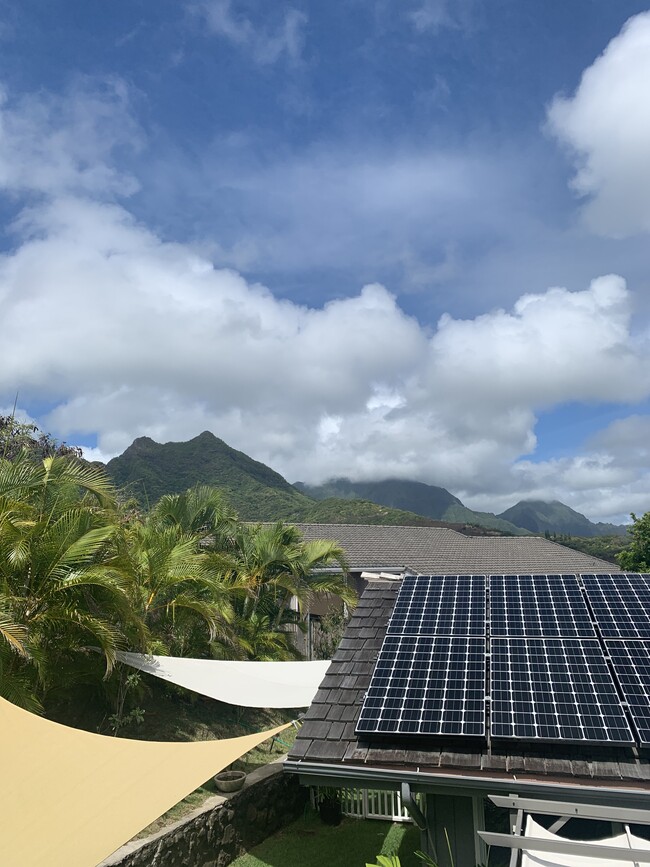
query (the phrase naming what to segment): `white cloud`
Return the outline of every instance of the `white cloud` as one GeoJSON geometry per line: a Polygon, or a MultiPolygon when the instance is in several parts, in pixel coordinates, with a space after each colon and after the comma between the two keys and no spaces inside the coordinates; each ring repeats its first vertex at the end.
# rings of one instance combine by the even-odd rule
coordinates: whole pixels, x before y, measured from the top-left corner
{"type": "Polygon", "coordinates": [[[650,11],[629,19],[618,36],[611,41],[605,50],[584,73],[575,94],[569,97],[557,96],[548,109],[548,122],[551,132],[575,154],[577,170],[572,185],[578,194],[589,199],[584,208],[584,215],[589,226],[598,233],[618,237],[650,231],[650,102],[648,98],[648,82],[650,78],[650,11]]]}
{"type": "MultiPolygon", "coordinates": [[[[0,160],[6,189],[31,194],[14,228],[15,248],[0,255],[0,399],[7,404],[18,389],[26,406],[46,402],[53,409],[38,421],[58,437],[98,434],[91,456],[119,454],[136,436],[147,435],[159,441],[187,439],[206,429],[282,472],[291,480],[319,481],[336,474],[368,479],[399,475],[443,485],[477,505],[490,492],[492,508],[538,492],[579,505],[598,495],[598,508],[628,510],[641,495],[638,473],[619,459],[611,437],[576,458],[534,464],[536,413],[568,401],[635,403],[650,395],[648,344],[631,330],[632,295],[620,276],[602,276],[581,292],[560,288],[521,296],[513,307],[462,320],[446,314],[433,329],[406,314],[386,287],[368,283],[355,296],[337,298],[318,308],[283,300],[232,270],[215,268],[209,258],[186,245],[166,241],[109,198],[125,187],[113,151],[138,137],[132,126],[123,141],[117,121],[128,109],[124,100],[102,102],[87,126],[62,121],[44,96],[40,102],[24,101],[0,109],[0,124],[13,132],[0,140],[0,160]],[[38,149],[39,141],[53,142],[53,156],[38,149]],[[115,130],[100,144],[96,142],[99,129],[115,130]],[[622,509],[623,491],[634,500],[622,509]]],[[[440,164],[404,162],[387,178],[370,162],[349,199],[370,210],[391,199],[394,208],[420,207],[403,189],[428,190],[444,199],[446,189],[466,186],[466,174],[451,161],[440,164]]],[[[347,171],[337,175],[330,162],[331,178],[342,186],[352,179],[347,171]]]]}
{"type": "Polygon", "coordinates": [[[416,9],[410,12],[408,16],[416,30],[421,33],[429,33],[436,34],[445,29],[454,29],[469,30],[473,29],[475,14],[475,0],[420,0],[416,9]]]}
{"type": "Polygon", "coordinates": [[[287,8],[277,27],[272,28],[255,25],[251,19],[234,11],[232,0],[203,0],[192,7],[206,23],[211,33],[226,39],[250,55],[255,62],[261,65],[272,65],[284,57],[291,63],[299,63],[302,54],[308,17],[305,13],[294,8],[287,8]]]}
{"type": "Polygon", "coordinates": [[[5,406],[0,405],[0,416],[9,417],[13,417],[17,422],[22,424],[37,425],[37,423],[35,419],[21,407],[8,404],[4,405],[5,406]]]}
{"type": "Polygon", "coordinates": [[[130,111],[128,88],[119,78],[108,79],[99,90],[96,84],[80,77],[63,97],[44,93],[14,99],[4,88],[0,89],[0,188],[16,193],[28,191],[49,194],[68,192],[91,194],[128,194],[137,190],[137,181],[117,168],[114,154],[122,149],[138,150],[142,143],[142,134],[130,111]]]}
{"type": "Polygon", "coordinates": [[[650,416],[644,415],[633,415],[614,421],[608,427],[594,435],[589,442],[590,447],[611,456],[619,466],[636,468],[640,466],[644,466],[650,469],[650,416]]]}
{"type": "MultiPolygon", "coordinates": [[[[407,476],[445,485],[470,497],[488,489],[496,496],[522,490],[523,467],[516,462],[535,447],[536,410],[570,400],[635,401],[649,394],[646,348],[629,335],[630,295],[620,277],[602,277],[581,293],[557,288],[536,296],[523,296],[511,311],[498,310],[466,321],[444,316],[433,334],[404,313],[384,286],[368,285],[358,294],[314,309],[276,298],[263,286],[248,283],[234,271],[218,270],[186,246],[162,241],[119,206],[60,196],[26,212],[20,222],[21,244],[0,259],[0,300],[4,335],[0,349],[0,393],[20,392],[55,404],[43,424],[70,441],[73,433],[98,433],[98,453],[108,455],[122,451],[138,434],[162,441],[190,438],[206,428],[296,480],[317,481],[338,473],[364,478],[407,476]]],[[[598,486],[616,483],[596,466],[569,477],[566,467],[548,470],[559,488],[588,489],[590,473],[598,486]]],[[[531,470],[526,485],[540,487],[531,470]]]]}
{"type": "Polygon", "coordinates": [[[545,294],[523,295],[516,303],[512,311],[498,310],[465,321],[443,316],[431,344],[429,383],[432,390],[448,403],[471,401],[474,406],[490,405],[493,410],[515,406],[526,406],[539,409],[570,401],[608,400],[633,402],[642,399],[650,390],[650,372],[639,368],[641,351],[630,337],[631,312],[630,297],[623,279],[614,274],[593,281],[589,289],[581,292],[572,292],[562,288],[551,288],[545,294]]]}
{"type": "Polygon", "coordinates": [[[82,447],[83,457],[88,461],[97,461],[102,463],[106,463],[113,456],[109,454],[106,454],[99,449],[94,447],[82,447]]]}

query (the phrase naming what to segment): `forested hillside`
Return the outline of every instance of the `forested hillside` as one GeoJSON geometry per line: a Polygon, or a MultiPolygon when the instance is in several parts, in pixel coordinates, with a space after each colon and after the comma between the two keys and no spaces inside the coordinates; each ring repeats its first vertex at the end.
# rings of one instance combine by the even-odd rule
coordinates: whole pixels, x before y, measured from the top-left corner
{"type": "Polygon", "coordinates": [[[147,437],[138,438],[124,453],[107,463],[106,470],[117,486],[124,487],[144,506],[154,505],[163,494],[183,492],[197,483],[218,487],[224,494],[230,504],[244,520],[271,520],[292,517],[312,504],[311,500],[292,486],[280,475],[267,466],[232,448],[207,431],[189,441],[160,444],[147,437]]]}
{"type": "Polygon", "coordinates": [[[614,535],[625,536],[627,530],[626,526],[592,522],[587,517],[558,501],[547,502],[541,501],[521,501],[500,514],[499,518],[507,520],[534,533],[552,533],[583,537],[609,536],[614,535]]]}
{"type": "Polygon", "coordinates": [[[345,478],[337,478],[318,486],[311,486],[298,482],[295,487],[312,497],[320,500],[326,498],[342,498],[350,500],[368,500],[381,505],[414,513],[442,522],[480,526],[501,531],[510,534],[522,534],[522,529],[514,524],[490,513],[476,512],[464,506],[460,500],[444,488],[414,481],[395,479],[373,482],[355,482],[345,478]]]}

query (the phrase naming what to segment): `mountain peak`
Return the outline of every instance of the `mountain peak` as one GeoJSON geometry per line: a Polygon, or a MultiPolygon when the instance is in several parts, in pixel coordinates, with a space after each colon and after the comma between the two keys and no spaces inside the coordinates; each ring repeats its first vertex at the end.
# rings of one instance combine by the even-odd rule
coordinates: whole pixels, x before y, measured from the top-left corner
{"type": "Polygon", "coordinates": [[[499,517],[535,533],[542,533],[549,532],[584,537],[590,537],[609,534],[625,534],[626,527],[608,524],[595,524],[585,516],[558,500],[547,501],[539,500],[522,500],[499,515],[499,517]]]}
{"type": "Polygon", "coordinates": [[[154,440],[147,436],[140,436],[142,437],[137,437],[125,451],[125,453],[130,449],[141,447],[149,447],[159,445],[154,440]]]}
{"type": "Polygon", "coordinates": [[[215,434],[207,430],[205,430],[198,435],[190,440],[188,441],[194,443],[221,442],[224,440],[220,440],[215,434]]]}
{"type": "Polygon", "coordinates": [[[149,507],[165,493],[180,493],[197,484],[213,485],[223,490],[226,497],[244,520],[263,520],[290,516],[309,499],[294,488],[279,474],[264,464],[233,448],[208,430],[188,441],[159,444],[147,437],[140,437],[120,456],[107,463],[107,471],[118,486],[127,486],[131,494],[149,507]]]}

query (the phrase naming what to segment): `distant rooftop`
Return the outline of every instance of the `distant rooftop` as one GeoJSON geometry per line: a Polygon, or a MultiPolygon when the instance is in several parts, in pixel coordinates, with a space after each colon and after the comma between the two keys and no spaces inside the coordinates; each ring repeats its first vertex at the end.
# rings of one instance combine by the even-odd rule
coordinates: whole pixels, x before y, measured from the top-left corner
{"type": "Polygon", "coordinates": [[[619,572],[619,568],[608,562],[539,537],[525,537],[466,536],[448,528],[341,524],[300,524],[296,524],[306,540],[319,539],[335,540],[344,548],[352,571],[373,570],[400,570],[406,567],[423,574],[509,574],[538,572],[542,573],[619,572]]]}

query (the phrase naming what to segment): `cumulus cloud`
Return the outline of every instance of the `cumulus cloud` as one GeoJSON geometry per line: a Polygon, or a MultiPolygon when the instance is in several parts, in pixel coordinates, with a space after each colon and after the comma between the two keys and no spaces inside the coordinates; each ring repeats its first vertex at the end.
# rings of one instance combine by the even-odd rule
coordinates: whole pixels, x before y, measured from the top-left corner
{"type": "MultiPolygon", "coordinates": [[[[288,479],[318,482],[336,474],[368,479],[399,475],[446,486],[475,506],[490,492],[491,508],[540,491],[578,505],[598,491],[607,507],[617,506],[621,491],[632,491],[634,470],[616,456],[615,431],[578,458],[535,464],[535,422],[539,411],[571,400],[634,403],[650,395],[648,345],[631,331],[632,296],[621,276],[602,276],[580,291],[561,288],[521,296],[511,309],[496,309],[467,320],[446,315],[432,328],[406,313],[388,288],[373,282],[321,306],[299,305],[230,269],[219,268],[189,245],[168,241],[140,222],[115,197],[131,188],[115,162],[116,149],[139,138],[133,125],[123,139],[114,118],[129,117],[127,92],[116,102],[104,94],[90,125],[78,127],[78,141],[47,99],[9,103],[0,109],[0,124],[12,134],[0,138],[0,161],[5,189],[26,194],[21,214],[14,224],[14,247],[0,254],[0,399],[7,404],[18,389],[26,409],[47,403],[49,411],[38,418],[43,427],[71,442],[79,435],[97,435],[97,447],[88,454],[105,458],[123,451],[137,435],[148,435],[159,441],[189,439],[205,428],[282,472],[288,479]],[[92,156],[97,129],[114,130],[92,156]],[[53,156],[36,150],[38,141],[53,141],[53,156]]],[[[383,179],[397,198],[404,193],[398,177],[383,179]]],[[[443,189],[442,173],[422,176],[434,189],[443,189]]],[[[355,181],[372,193],[372,173],[355,181]]]]}
{"type": "Polygon", "coordinates": [[[588,290],[571,292],[563,288],[553,288],[542,294],[523,295],[515,304],[512,311],[498,310],[464,321],[443,315],[431,344],[429,383],[446,403],[462,400],[482,407],[487,403],[494,411],[512,406],[528,406],[541,409],[573,400],[582,401],[605,400],[634,402],[645,397],[650,387],[650,372],[638,369],[641,354],[630,335],[630,297],[624,280],[614,274],[593,280],[588,290]]]}
{"type": "Polygon", "coordinates": [[[234,10],[232,0],[204,0],[193,5],[193,9],[206,23],[210,32],[227,40],[245,52],[259,65],[271,65],[284,58],[295,65],[301,58],[304,44],[305,30],[308,18],[305,13],[294,8],[287,8],[282,19],[275,28],[265,27],[254,24],[252,20],[234,10]]]}
{"type": "Polygon", "coordinates": [[[16,390],[55,405],[43,422],[61,437],[98,432],[98,452],[106,456],[122,451],[139,434],[163,441],[189,438],[206,428],[296,480],[317,481],[339,474],[371,479],[391,475],[423,479],[474,495],[490,489],[494,496],[523,488],[518,458],[534,450],[536,411],[569,400],[635,401],[650,391],[646,377],[632,374],[647,368],[644,345],[636,344],[629,332],[630,294],[621,277],[601,277],[581,292],[553,288],[543,295],[523,296],[511,311],[497,310],[467,321],[444,316],[433,333],[402,311],[393,295],[380,285],[367,285],[356,295],[313,308],[278,299],[263,286],[247,282],[234,271],[219,269],[184,245],[165,242],[115,204],[59,196],[22,214],[20,245],[0,259],[0,293],[4,337],[0,350],[0,394],[16,390]]]}
{"type": "Polygon", "coordinates": [[[584,216],[589,226],[600,234],[618,237],[650,231],[650,109],[647,92],[650,75],[650,11],[629,19],[618,36],[611,41],[605,50],[583,74],[576,92],[571,96],[556,96],[548,110],[548,124],[551,131],[575,155],[576,173],[571,183],[577,194],[588,199],[584,209],[584,216]]]}

